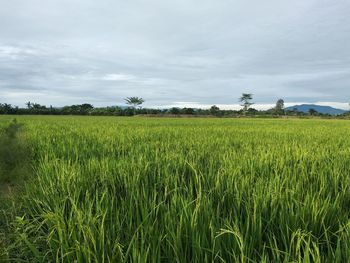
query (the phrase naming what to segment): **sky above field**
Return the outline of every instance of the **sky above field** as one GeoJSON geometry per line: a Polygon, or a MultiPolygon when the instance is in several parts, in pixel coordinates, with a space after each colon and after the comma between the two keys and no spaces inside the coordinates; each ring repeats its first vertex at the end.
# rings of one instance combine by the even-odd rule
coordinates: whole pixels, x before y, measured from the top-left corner
{"type": "Polygon", "coordinates": [[[215,104],[225,108],[236,108],[241,93],[253,93],[257,108],[267,108],[281,97],[290,105],[305,102],[347,108],[350,97],[350,0],[344,0],[219,0],[100,0],[0,0],[0,101],[22,106],[28,101],[57,106],[87,102],[96,106],[111,105],[123,105],[123,98],[130,96],[142,96],[146,101],[145,106],[169,107],[178,106],[204,107],[215,104]]]}

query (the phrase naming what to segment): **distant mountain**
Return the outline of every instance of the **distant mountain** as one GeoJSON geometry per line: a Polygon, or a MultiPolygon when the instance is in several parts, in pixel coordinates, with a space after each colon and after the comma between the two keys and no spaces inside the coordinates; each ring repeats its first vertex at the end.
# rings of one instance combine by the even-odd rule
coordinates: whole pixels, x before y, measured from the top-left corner
{"type": "Polygon", "coordinates": [[[287,110],[291,111],[295,109],[298,111],[306,113],[308,113],[310,109],[313,109],[320,113],[325,114],[338,115],[342,114],[346,112],[345,110],[334,108],[329,106],[325,106],[310,104],[304,104],[300,105],[297,105],[285,108],[285,110],[287,110]]]}

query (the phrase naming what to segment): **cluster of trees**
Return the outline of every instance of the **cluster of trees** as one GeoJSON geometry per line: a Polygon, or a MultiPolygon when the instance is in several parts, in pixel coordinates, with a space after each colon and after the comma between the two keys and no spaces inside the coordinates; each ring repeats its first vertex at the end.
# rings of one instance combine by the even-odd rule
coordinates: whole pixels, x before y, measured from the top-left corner
{"type": "MultiPolygon", "coordinates": [[[[313,109],[314,108],[309,109],[308,113],[302,112],[295,108],[291,110],[286,110],[284,104],[284,100],[282,99],[278,99],[276,103],[275,107],[265,111],[257,111],[251,108],[250,108],[254,103],[252,102],[253,96],[254,95],[250,94],[243,93],[239,100],[242,104],[240,105],[243,107],[241,111],[245,116],[248,113],[253,113],[257,115],[266,114],[276,116],[284,115],[293,116],[305,116],[309,115],[314,116],[326,116],[330,117],[333,116],[329,114],[325,114],[317,112],[317,110],[313,109]]],[[[350,115],[350,111],[346,113],[342,115],[350,115]]],[[[350,102],[349,105],[350,107],[350,102]]]]}
{"type": "Polygon", "coordinates": [[[52,106],[48,107],[36,103],[28,102],[26,104],[26,108],[15,107],[10,104],[5,103],[0,105],[0,114],[16,114],[23,115],[27,114],[48,115],[83,115],[116,116],[130,116],[142,114],[145,115],[191,115],[208,116],[208,115],[221,117],[230,116],[252,115],[261,116],[279,116],[283,115],[296,116],[305,116],[309,115],[316,116],[324,116],[325,114],[318,113],[315,109],[310,109],[309,113],[300,112],[296,109],[290,110],[285,110],[283,99],[278,99],[274,108],[268,110],[260,111],[253,108],[253,94],[247,93],[243,93],[239,99],[242,107],[241,110],[222,110],[214,104],[210,109],[178,108],[174,107],[169,109],[156,109],[142,108],[142,104],[146,101],[142,98],[136,97],[127,97],[124,102],[129,106],[125,107],[114,106],[106,107],[100,107],[96,108],[92,105],[87,103],[83,104],[67,106],[59,108],[53,107],[52,106]]]}

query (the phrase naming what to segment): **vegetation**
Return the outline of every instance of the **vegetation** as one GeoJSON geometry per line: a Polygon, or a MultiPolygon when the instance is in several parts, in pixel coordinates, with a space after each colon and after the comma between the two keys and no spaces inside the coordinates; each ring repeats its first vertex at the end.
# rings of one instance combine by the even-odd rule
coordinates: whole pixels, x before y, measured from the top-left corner
{"type": "MultiPolygon", "coordinates": [[[[138,118],[18,116],[18,121],[24,124],[26,138],[35,173],[15,202],[7,201],[8,208],[2,208],[2,214],[6,213],[8,219],[1,221],[2,237],[6,237],[6,242],[0,250],[0,259],[16,262],[350,262],[350,181],[350,132],[348,122],[334,120],[266,119],[195,119],[138,118]]],[[[1,116],[0,127],[7,128],[10,116],[1,116]]]]}
{"type": "Polygon", "coordinates": [[[220,108],[215,105],[213,105],[210,109],[210,114],[214,116],[216,116],[220,115],[220,108]]]}
{"type": "Polygon", "coordinates": [[[8,239],[9,234],[9,226],[14,219],[17,212],[17,208],[11,205],[13,195],[15,192],[19,192],[21,184],[22,186],[26,180],[31,177],[31,156],[29,148],[27,147],[25,138],[22,133],[23,126],[14,119],[9,124],[0,121],[0,262],[2,262],[6,255],[6,247],[11,244],[11,240],[8,239]]]}
{"type": "Polygon", "coordinates": [[[279,99],[276,103],[276,105],[274,109],[274,112],[278,115],[285,114],[284,107],[284,101],[283,99],[279,99]]]}
{"type": "Polygon", "coordinates": [[[253,98],[253,94],[243,93],[239,100],[242,104],[241,106],[243,107],[243,114],[245,115],[248,111],[251,105],[253,105],[252,100],[253,98]]]}
{"type": "Polygon", "coordinates": [[[284,100],[280,99],[276,102],[276,106],[271,109],[265,110],[257,110],[251,107],[253,104],[253,95],[248,93],[243,93],[239,99],[241,103],[242,109],[240,110],[222,110],[215,105],[211,106],[209,109],[179,108],[175,107],[168,109],[160,109],[142,108],[141,105],[146,101],[142,98],[138,97],[126,97],[125,102],[129,107],[112,106],[95,108],[92,104],[85,103],[85,104],[66,106],[59,108],[51,106],[49,107],[36,103],[26,102],[27,108],[23,108],[15,107],[10,104],[5,103],[0,105],[0,114],[7,115],[81,115],[104,116],[129,116],[138,115],[161,116],[179,116],[183,115],[190,116],[200,116],[231,117],[249,116],[252,117],[265,117],[294,116],[301,117],[312,116],[328,118],[348,118],[349,112],[339,115],[323,114],[311,108],[308,113],[301,112],[296,108],[292,110],[285,110],[284,105],[284,100]]]}
{"type": "Polygon", "coordinates": [[[96,108],[89,104],[76,105],[66,106],[61,108],[47,107],[40,105],[40,107],[32,108],[22,108],[14,107],[8,104],[0,104],[0,115],[79,115],[102,116],[130,116],[137,115],[160,116],[179,116],[183,115],[203,116],[228,117],[239,117],[243,115],[251,117],[266,117],[291,116],[303,117],[314,116],[328,118],[343,118],[349,116],[349,112],[338,116],[327,114],[323,114],[318,112],[306,113],[301,112],[296,109],[288,111],[276,111],[276,107],[270,110],[261,110],[259,111],[253,108],[249,108],[244,114],[243,110],[223,110],[214,105],[209,109],[179,108],[161,109],[139,108],[113,106],[96,108]]]}
{"type": "Polygon", "coordinates": [[[312,116],[317,114],[317,111],[314,109],[312,107],[309,111],[309,114],[312,115],[312,116]]]}
{"type": "Polygon", "coordinates": [[[0,126],[1,130],[0,131],[0,183],[3,187],[5,184],[10,185],[14,183],[19,180],[24,180],[23,175],[27,173],[26,170],[30,169],[27,165],[30,158],[30,153],[29,149],[25,145],[25,138],[21,136],[20,132],[22,128],[22,124],[18,123],[16,119],[13,119],[10,124],[3,127],[0,126]]]}
{"type": "Polygon", "coordinates": [[[141,105],[144,103],[144,99],[137,97],[129,97],[125,99],[125,100],[127,104],[132,106],[134,110],[134,114],[135,116],[136,107],[140,107],[141,109],[141,105]]]}

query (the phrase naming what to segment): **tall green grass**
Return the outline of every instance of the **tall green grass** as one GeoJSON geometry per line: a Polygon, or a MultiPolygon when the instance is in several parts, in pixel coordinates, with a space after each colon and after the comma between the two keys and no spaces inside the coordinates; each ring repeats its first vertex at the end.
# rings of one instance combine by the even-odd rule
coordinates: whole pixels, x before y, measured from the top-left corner
{"type": "Polygon", "coordinates": [[[34,164],[34,175],[21,198],[17,218],[12,223],[11,246],[6,247],[9,258],[14,261],[37,262],[350,262],[350,123],[345,121],[307,120],[170,119],[91,117],[21,117],[31,146],[34,164]]]}
{"type": "Polygon", "coordinates": [[[21,187],[28,177],[31,178],[31,158],[30,151],[26,144],[27,141],[23,133],[23,129],[22,124],[18,123],[16,119],[14,119],[10,122],[5,120],[0,122],[0,262],[1,262],[8,258],[8,253],[6,248],[11,242],[9,237],[10,233],[10,225],[14,218],[17,212],[14,203],[14,196],[20,194],[21,187]]]}

